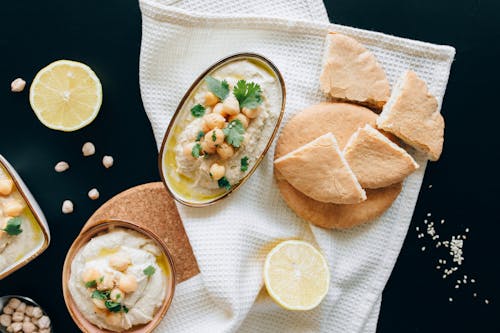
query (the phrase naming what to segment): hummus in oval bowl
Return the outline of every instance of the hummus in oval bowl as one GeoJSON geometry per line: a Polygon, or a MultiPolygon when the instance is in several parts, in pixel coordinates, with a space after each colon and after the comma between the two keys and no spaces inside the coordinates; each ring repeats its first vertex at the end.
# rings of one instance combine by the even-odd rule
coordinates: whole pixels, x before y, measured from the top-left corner
{"type": "Polygon", "coordinates": [[[0,278],[4,277],[23,265],[40,253],[48,246],[48,237],[45,233],[45,228],[37,218],[25,196],[20,184],[12,177],[17,177],[17,173],[13,176],[10,164],[1,159],[0,168],[0,278]]]}
{"type": "Polygon", "coordinates": [[[178,201],[191,206],[201,206],[212,203],[234,190],[252,174],[267,151],[278,128],[284,111],[285,91],[283,80],[278,70],[265,58],[252,54],[240,54],[225,59],[210,68],[198,78],[183,99],[167,130],[160,154],[161,175],[168,189],[178,201]]]}
{"type": "Polygon", "coordinates": [[[68,283],[68,288],[72,298],[81,314],[91,323],[102,329],[119,332],[133,328],[134,326],[147,324],[152,321],[154,317],[166,299],[172,275],[172,271],[167,259],[161,249],[155,241],[136,231],[119,227],[95,236],[78,250],[71,263],[71,272],[68,283]]]}

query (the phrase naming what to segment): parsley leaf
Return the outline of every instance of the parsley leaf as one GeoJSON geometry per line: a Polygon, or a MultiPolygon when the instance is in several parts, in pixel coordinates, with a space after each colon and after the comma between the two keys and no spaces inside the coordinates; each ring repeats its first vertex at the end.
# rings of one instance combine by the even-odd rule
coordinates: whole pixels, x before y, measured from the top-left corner
{"type": "Polygon", "coordinates": [[[124,305],[122,305],[122,308],[123,312],[128,313],[129,311],[128,307],[124,305]]]}
{"type": "Polygon", "coordinates": [[[105,303],[106,308],[111,312],[118,312],[122,310],[122,306],[120,303],[111,301],[112,300],[106,300],[105,303]]]}
{"type": "Polygon", "coordinates": [[[229,93],[229,86],[226,80],[220,81],[216,79],[211,76],[206,76],[205,81],[207,84],[209,90],[214,94],[221,100],[225,99],[229,93]]]}
{"type": "Polygon", "coordinates": [[[233,93],[239,102],[241,108],[245,107],[250,109],[254,109],[258,107],[262,102],[262,93],[260,85],[253,82],[247,82],[244,80],[239,80],[234,88],[233,93]]]}
{"type": "Polygon", "coordinates": [[[231,189],[231,185],[225,176],[218,180],[218,184],[219,188],[226,188],[224,189],[229,190],[231,189]]]}
{"type": "Polygon", "coordinates": [[[198,133],[195,141],[198,142],[204,137],[205,133],[203,131],[199,131],[198,133]]]}
{"type": "Polygon", "coordinates": [[[243,156],[245,157],[241,158],[241,165],[240,170],[242,171],[246,171],[248,170],[249,162],[249,158],[247,156],[243,156]]]}
{"type": "Polygon", "coordinates": [[[20,217],[16,217],[9,219],[4,229],[0,229],[4,231],[9,235],[14,236],[21,234],[23,230],[22,230],[21,226],[22,220],[20,217]]]}
{"type": "Polygon", "coordinates": [[[149,277],[153,275],[156,271],[156,269],[151,265],[150,265],[142,271],[144,272],[143,273],[147,276],[149,277]]]}
{"type": "Polygon", "coordinates": [[[98,285],[97,284],[96,280],[93,280],[86,282],[85,285],[86,288],[94,288],[98,285]]]}
{"type": "Polygon", "coordinates": [[[200,104],[195,104],[191,109],[191,113],[194,117],[198,118],[203,116],[204,115],[206,110],[205,107],[200,104]]]}
{"type": "Polygon", "coordinates": [[[102,300],[106,300],[108,299],[110,295],[110,291],[104,291],[94,290],[91,295],[91,298],[102,300]]]}
{"type": "Polygon", "coordinates": [[[217,138],[215,131],[212,131],[212,133],[211,137],[213,142],[214,142],[218,139],[217,138]]]}
{"type": "Polygon", "coordinates": [[[224,132],[226,142],[236,148],[239,148],[244,139],[244,136],[245,130],[240,120],[236,119],[232,121],[231,121],[227,127],[223,129],[223,134],[224,132]]]}
{"type": "Polygon", "coordinates": [[[200,144],[198,143],[196,143],[193,147],[191,153],[193,157],[198,158],[199,158],[202,152],[202,148],[200,144]]]}

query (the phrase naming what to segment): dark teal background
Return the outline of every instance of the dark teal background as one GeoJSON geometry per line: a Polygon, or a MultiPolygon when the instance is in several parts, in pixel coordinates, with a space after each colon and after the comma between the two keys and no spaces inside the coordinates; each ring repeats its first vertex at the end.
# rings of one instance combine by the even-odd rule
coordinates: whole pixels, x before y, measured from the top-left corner
{"type": "MultiPolygon", "coordinates": [[[[65,308],[61,290],[61,268],[68,248],[86,220],[101,203],[123,190],[138,184],[159,180],[156,162],[156,150],[150,126],[141,102],[138,80],[138,68],[141,34],[141,19],[137,1],[133,0],[51,1],[9,1],[3,4],[0,13],[0,151],[16,168],[34,194],[49,220],[53,238],[51,246],[43,255],[23,269],[0,282],[0,294],[20,294],[32,297],[43,305],[50,314],[57,332],[78,332],[65,308]],[[39,123],[30,108],[27,90],[19,94],[10,93],[10,81],[19,76],[30,82],[39,69],[58,58],[82,61],[93,68],[102,81],[104,98],[100,114],[91,125],[77,132],[65,133],[49,130],[39,123]],[[87,158],[81,157],[81,146],[86,141],[95,142],[97,155],[87,158]],[[75,204],[75,213],[67,216],[60,213],[61,201],[71,199],[75,204]],[[115,166],[107,171],[100,165],[103,154],[115,156],[115,166]],[[71,170],[57,175],[52,168],[60,160],[69,161],[71,170]],[[85,193],[96,186],[101,194],[100,200],[92,202],[85,193]]],[[[444,152],[440,161],[429,165],[411,226],[401,254],[384,293],[378,332],[499,332],[500,294],[497,283],[500,277],[496,246],[499,242],[498,189],[499,108],[496,102],[499,96],[500,22],[500,3],[493,1],[384,0],[372,1],[333,0],[326,3],[331,20],[338,23],[456,47],[457,52],[442,110],[446,120],[446,136],[444,152]],[[455,290],[453,281],[443,280],[436,270],[437,252],[421,252],[420,247],[426,244],[416,237],[415,226],[422,224],[427,212],[447,221],[440,229],[443,236],[461,233],[466,226],[471,230],[465,248],[462,273],[477,278],[476,287],[455,290]],[[490,300],[489,306],[483,303],[485,297],[490,300]],[[475,301],[472,296],[473,291],[479,294],[475,301]]]]}

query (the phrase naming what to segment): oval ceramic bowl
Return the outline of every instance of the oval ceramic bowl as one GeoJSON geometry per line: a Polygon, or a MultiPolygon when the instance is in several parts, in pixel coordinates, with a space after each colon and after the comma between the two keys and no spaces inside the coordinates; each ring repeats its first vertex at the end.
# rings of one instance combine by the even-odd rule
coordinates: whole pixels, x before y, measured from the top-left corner
{"type": "Polygon", "coordinates": [[[15,187],[23,199],[31,213],[34,219],[40,228],[42,237],[43,237],[37,246],[23,256],[13,264],[0,272],[0,280],[11,274],[25,265],[37,257],[46,250],[50,242],[50,233],[47,221],[41,209],[33,196],[19,175],[11,164],[0,154],[0,168],[13,180],[15,187]]]}
{"type": "Polygon", "coordinates": [[[159,155],[158,162],[161,178],[169,193],[179,202],[188,206],[199,207],[210,205],[215,203],[225,198],[242,185],[255,171],[269,149],[278,130],[285,110],[286,92],[284,81],[282,75],[274,64],[266,58],[260,55],[252,53],[239,53],[220,60],[211,66],[198,77],[191,86],[181,100],[171,120],[164,136],[159,155]],[[176,144],[176,136],[181,128],[180,123],[186,119],[189,111],[185,106],[191,99],[198,89],[204,83],[204,78],[221,68],[229,64],[241,60],[248,60],[267,71],[276,79],[281,91],[279,110],[279,114],[275,114],[275,122],[267,124],[273,129],[269,136],[264,141],[265,145],[260,153],[257,157],[253,166],[236,184],[232,184],[231,189],[214,195],[206,196],[197,195],[189,191],[182,191],[178,188],[173,179],[179,178],[176,170],[176,163],[173,151],[176,144]]]}
{"type": "Polygon", "coordinates": [[[111,331],[101,329],[88,321],[80,311],[77,305],[71,295],[68,285],[71,273],[71,264],[73,259],[80,249],[90,241],[93,237],[118,227],[133,230],[153,240],[162,251],[166,261],[170,269],[170,276],[167,277],[168,283],[166,296],[161,306],[157,311],[152,320],[148,324],[134,326],[128,330],[121,332],[130,333],[148,333],[153,331],[159,324],[165,315],[172,301],[175,287],[175,270],[173,260],[165,242],[152,232],[127,221],[121,220],[106,220],[84,231],[75,239],[68,252],[63,266],[62,279],[64,300],[72,318],[81,331],[87,333],[114,333],[111,331]]]}

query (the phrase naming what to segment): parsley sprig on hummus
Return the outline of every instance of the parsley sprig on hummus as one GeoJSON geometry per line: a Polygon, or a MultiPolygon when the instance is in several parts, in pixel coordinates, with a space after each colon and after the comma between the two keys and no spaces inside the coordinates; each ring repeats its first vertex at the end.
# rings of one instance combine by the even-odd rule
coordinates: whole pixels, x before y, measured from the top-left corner
{"type": "Polygon", "coordinates": [[[198,118],[203,116],[204,115],[206,110],[205,107],[199,104],[195,104],[191,109],[191,113],[194,117],[198,118]]]}
{"type": "Polygon", "coordinates": [[[22,231],[23,231],[21,227],[22,219],[18,217],[10,218],[6,225],[2,230],[6,232],[7,234],[12,236],[16,236],[22,233],[22,231]]]}
{"type": "Polygon", "coordinates": [[[230,122],[227,127],[223,129],[223,130],[225,137],[226,142],[230,144],[235,148],[239,148],[244,139],[244,136],[245,130],[241,121],[237,119],[230,122]]]}
{"type": "Polygon", "coordinates": [[[209,90],[221,100],[223,100],[228,96],[229,92],[229,86],[227,81],[225,80],[221,81],[216,79],[211,76],[207,76],[205,79],[206,82],[209,90]]]}
{"type": "Polygon", "coordinates": [[[244,80],[239,80],[236,85],[233,92],[238,101],[241,108],[245,108],[254,109],[258,107],[262,103],[262,99],[261,95],[262,93],[260,85],[253,82],[247,82],[244,80]]]}

